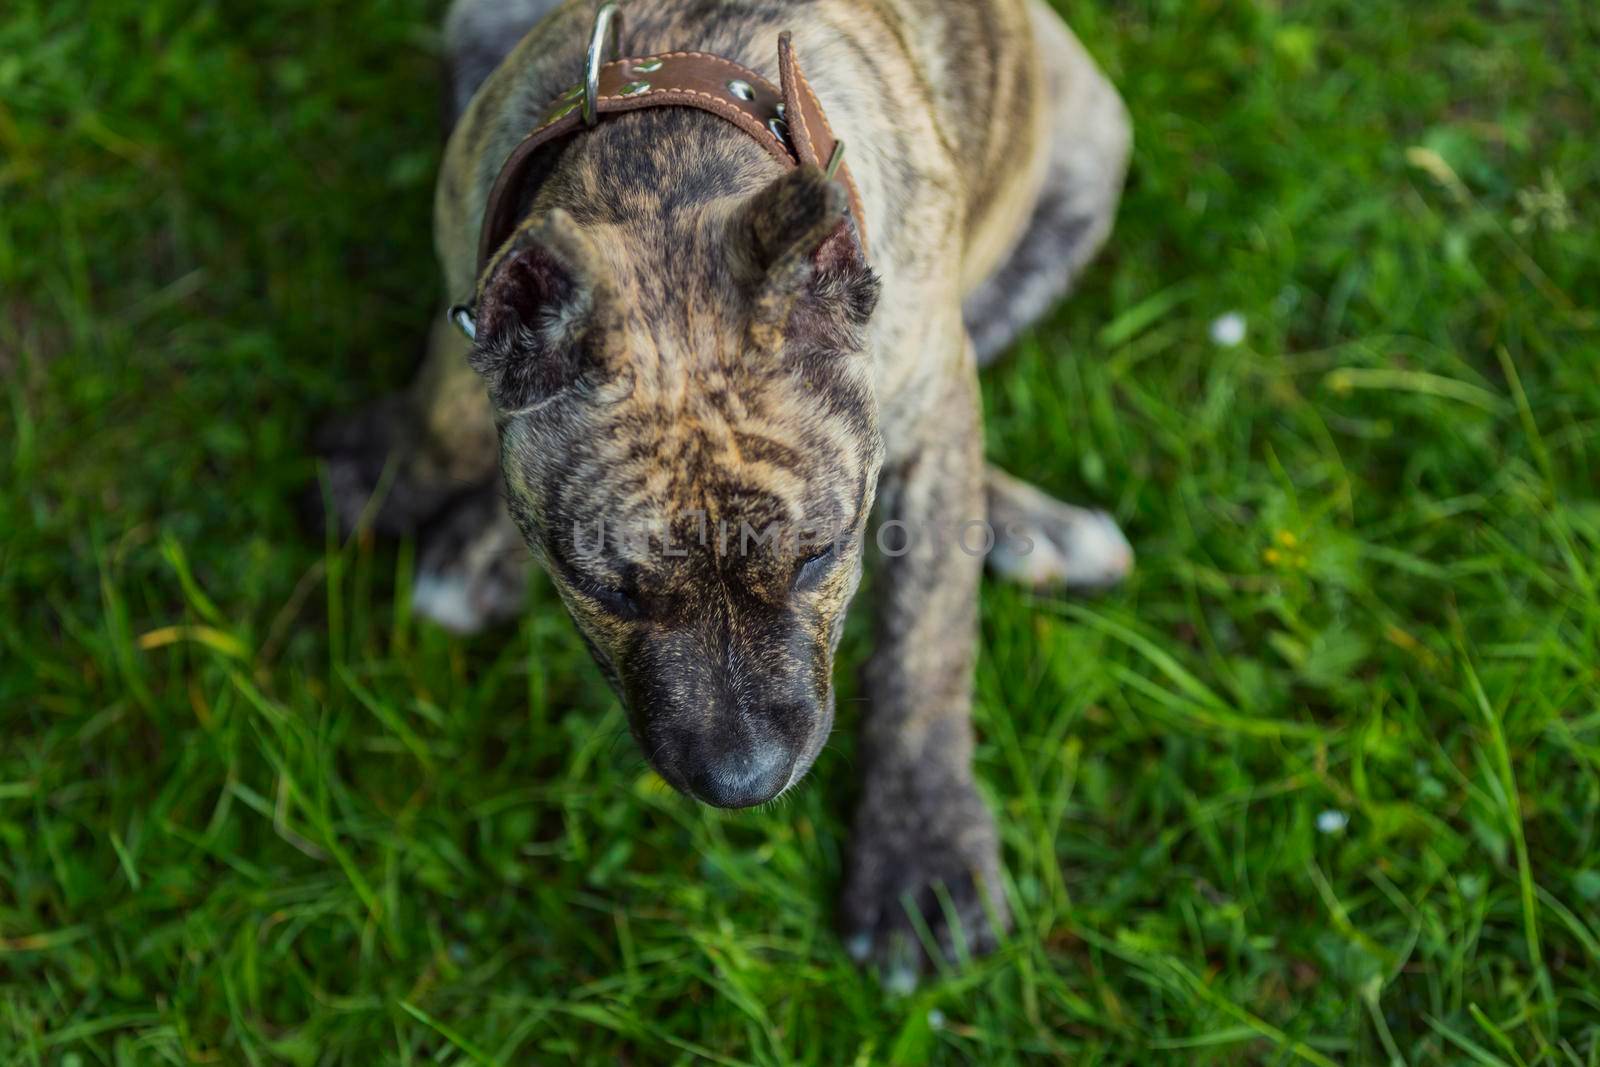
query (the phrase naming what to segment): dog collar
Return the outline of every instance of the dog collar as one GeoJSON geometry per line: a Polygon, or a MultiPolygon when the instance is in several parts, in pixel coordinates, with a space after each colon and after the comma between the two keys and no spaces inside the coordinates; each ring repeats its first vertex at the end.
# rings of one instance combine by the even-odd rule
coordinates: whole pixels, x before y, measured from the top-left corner
{"type": "Polygon", "coordinates": [[[715,114],[736,126],[789,168],[815,164],[844,186],[863,254],[868,246],[859,191],[843,159],[844,142],[835,136],[819,100],[798,64],[788,30],[778,38],[779,87],[755,72],[722,56],[694,51],[676,51],[602,61],[608,42],[614,51],[620,36],[621,17],[612,1],[597,11],[588,49],[584,80],[561,93],[544,113],[537,126],[512,150],[491,188],[485,207],[477,254],[477,291],[471,304],[452,307],[450,317],[470,339],[475,335],[475,306],[492,269],[516,229],[523,190],[546,176],[554,159],[542,150],[582,130],[594,128],[607,115],[655,107],[692,107],[715,114]]]}

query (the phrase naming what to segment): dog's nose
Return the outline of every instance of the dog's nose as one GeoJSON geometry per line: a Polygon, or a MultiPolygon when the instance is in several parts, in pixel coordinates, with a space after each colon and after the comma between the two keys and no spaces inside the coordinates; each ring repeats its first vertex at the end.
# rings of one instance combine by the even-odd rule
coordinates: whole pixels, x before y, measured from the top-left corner
{"type": "Polygon", "coordinates": [[[690,778],[689,785],[695,797],[708,804],[723,808],[743,808],[763,803],[780,793],[788,783],[795,763],[795,754],[780,743],[762,742],[744,746],[707,759],[690,778]]]}

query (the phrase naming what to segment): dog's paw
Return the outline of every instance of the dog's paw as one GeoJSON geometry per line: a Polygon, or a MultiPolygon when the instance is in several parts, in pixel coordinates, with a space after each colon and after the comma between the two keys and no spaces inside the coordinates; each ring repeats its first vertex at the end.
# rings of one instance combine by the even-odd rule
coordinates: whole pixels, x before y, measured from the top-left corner
{"type": "Polygon", "coordinates": [[[1057,500],[1038,489],[991,467],[986,475],[986,496],[995,539],[985,562],[995,575],[1037,589],[1056,587],[1085,591],[1102,590],[1124,579],[1132,569],[1134,558],[1132,547],[1114,520],[1104,512],[1078,507],[1057,500]]]}
{"type": "Polygon", "coordinates": [[[841,907],[846,949],[859,963],[876,969],[888,992],[905,993],[914,989],[919,975],[941,963],[950,964],[994,950],[1009,923],[1000,877],[998,842],[993,819],[971,781],[952,783],[945,789],[869,790],[858,810],[841,907]],[[929,939],[939,959],[929,957],[929,939]]]}
{"type": "Polygon", "coordinates": [[[1108,514],[1057,504],[1058,514],[1037,513],[1010,528],[991,550],[986,561],[993,574],[1035,589],[1062,588],[1084,591],[1102,590],[1120,582],[1132,570],[1133,556],[1131,546],[1113,519],[1108,514]]]}
{"type": "Polygon", "coordinates": [[[330,510],[339,533],[345,537],[364,524],[381,535],[396,536],[414,532],[461,488],[457,485],[423,485],[406,469],[417,433],[415,414],[405,396],[393,395],[359,410],[331,418],[318,428],[312,445],[326,472],[326,494],[319,483],[308,487],[302,507],[310,524],[322,523],[330,510]]]}
{"type": "Polygon", "coordinates": [[[524,607],[531,558],[500,497],[497,483],[491,483],[451,501],[442,514],[424,529],[419,539],[419,556],[411,603],[415,612],[458,634],[471,634],[516,617],[524,607]]]}

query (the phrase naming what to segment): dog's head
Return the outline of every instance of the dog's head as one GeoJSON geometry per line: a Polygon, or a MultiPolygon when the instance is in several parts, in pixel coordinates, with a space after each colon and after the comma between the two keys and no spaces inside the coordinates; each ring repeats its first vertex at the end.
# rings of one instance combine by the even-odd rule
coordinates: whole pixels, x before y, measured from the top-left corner
{"type": "Polygon", "coordinates": [[[745,807],[773,798],[804,774],[822,747],[833,719],[832,661],[849,601],[859,583],[864,534],[883,454],[872,375],[860,338],[877,298],[877,285],[847,220],[844,193],[812,166],[790,172],[751,198],[715,200],[647,220],[618,222],[556,209],[537,215],[514,236],[481,289],[473,364],[487,380],[501,429],[501,456],[511,512],[563,597],[597,662],[623,699],[636,740],[650,763],[679,790],[719,807],[745,807]]]}

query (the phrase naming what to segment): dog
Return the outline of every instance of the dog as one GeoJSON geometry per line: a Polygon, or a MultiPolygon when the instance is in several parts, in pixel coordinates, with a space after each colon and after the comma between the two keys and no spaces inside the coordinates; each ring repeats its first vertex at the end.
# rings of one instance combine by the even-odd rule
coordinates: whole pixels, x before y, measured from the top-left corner
{"type": "Polygon", "coordinates": [[[611,27],[581,0],[457,0],[446,20],[448,138],[435,197],[435,238],[452,315],[437,317],[422,371],[410,391],[340,425],[322,440],[332,500],[344,525],[421,533],[415,608],[455,630],[471,631],[519,611],[526,546],[560,593],[652,767],[678,791],[721,808],[756,806],[786,791],[811,768],[834,722],[833,659],[867,553],[876,551],[877,618],[858,753],[862,776],[839,913],[850,953],[904,980],[923,960],[907,900],[944,950],[988,951],[1007,928],[996,828],[973,779],[971,710],[980,570],[1035,586],[1104,587],[1128,574],[1133,553],[1106,514],[1062,503],[984,463],[977,372],[1065,295],[1109,234],[1130,152],[1130,123],[1119,96],[1044,0],[622,0],[611,27]],[[644,106],[674,69],[673,105],[644,106]],[[566,131],[523,160],[517,151],[558,127],[566,131]],[[603,61],[610,92],[588,82],[603,61]]]}

